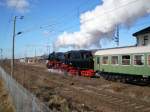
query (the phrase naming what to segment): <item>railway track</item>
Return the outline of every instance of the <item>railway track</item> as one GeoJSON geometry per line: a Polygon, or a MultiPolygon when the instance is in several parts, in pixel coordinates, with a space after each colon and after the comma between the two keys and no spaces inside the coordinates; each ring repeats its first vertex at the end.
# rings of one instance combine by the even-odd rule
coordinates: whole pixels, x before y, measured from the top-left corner
{"type": "MultiPolygon", "coordinates": [[[[97,94],[97,96],[101,97],[99,98],[103,97],[101,98],[105,99],[106,102],[113,104],[122,108],[130,110],[136,112],[150,112],[150,104],[147,102],[143,101],[133,98],[131,98],[129,97],[116,94],[113,94],[109,92],[105,91],[104,91],[101,89],[96,88],[92,86],[87,86],[86,88],[88,89],[89,88],[93,94],[97,94]]],[[[124,111],[126,111],[125,109],[124,111]]]]}
{"type": "MultiPolygon", "coordinates": [[[[136,98],[129,97],[128,95],[123,94],[119,94],[113,93],[102,87],[100,86],[102,85],[99,86],[100,83],[97,83],[97,81],[95,81],[91,83],[89,83],[90,79],[81,77],[82,78],[76,78],[74,77],[72,78],[68,76],[55,74],[47,73],[44,68],[38,69],[36,67],[31,68],[30,66],[27,66],[28,71],[26,71],[26,74],[29,74],[31,79],[41,79],[45,82],[43,82],[44,85],[42,86],[47,86],[51,84],[53,85],[49,87],[52,87],[57,88],[58,91],[56,92],[60,95],[64,95],[66,99],[71,97],[73,97],[72,100],[74,100],[74,99],[78,102],[79,100],[79,103],[85,103],[85,105],[87,105],[91,108],[92,112],[99,112],[99,110],[103,110],[99,107],[106,107],[110,108],[110,111],[103,111],[106,112],[150,112],[150,105],[148,102],[138,99],[138,97],[136,98]],[[83,96],[83,99],[78,99],[76,100],[76,95],[78,98],[82,98],[83,96]],[[96,82],[97,84],[94,83],[96,82]],[[101,109],[96,109],[99,108],[101,109]]],[[[23,73],[22,72],[21,70],[19,74],[23,73]]],[[[18,75],[16,76],[20,76],[20,77],[22,76],[18,75]]],[[[45,91],[49,91],[48,89],[45,91]]],[[[43,93],[43,89],[41,92],[43,93]]]]}
{"type": "Polygon", "coordinates": [[[110,104],[112,109],[113,107],[115,111],[116,112],[150,112],[150,104],[147,102],[141,100],[137,98],[132,98],[128,96],[126,96],[119,94],[112,93],[101,88],[97,88],[93,86],[89,85],[83,85],[85,86],[81,85],[83,86],[76,84],[74,84],[70,86],[69,83],[72,83],[66,79],[62,79],[61,81],[53,80],[53,84],[54,83],[60,84],[65,86],[67,88],[64,88],[66,92],[75,91],[79,91],[81,95],[81,93],[82,93],[88,96],[85,97],[87,97],[92,94],[93,96],[97,96],[97,100],[99,100],[104,103],[109,106],[110,104]]]}

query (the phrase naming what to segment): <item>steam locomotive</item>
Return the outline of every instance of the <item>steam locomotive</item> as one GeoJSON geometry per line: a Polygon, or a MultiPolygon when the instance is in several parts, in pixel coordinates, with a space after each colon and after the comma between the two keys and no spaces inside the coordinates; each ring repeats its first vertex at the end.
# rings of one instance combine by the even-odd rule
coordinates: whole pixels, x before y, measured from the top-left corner
{"type": "Polygon", "coordinates": [[[94,76],[95,74],[93,68],[94,70],[94,63],[92,53],[91,51],[84,50],[80,50],[78,51],[69,51],[64,53],[60,52],[54,53],[56,52],[51,53],[49,56],[48,60],[49,60],[47,64],[47,68],[52,69],[59,69],[59,70],[68,72],[70,74],[75,75],[90,76],[94,76]]]}

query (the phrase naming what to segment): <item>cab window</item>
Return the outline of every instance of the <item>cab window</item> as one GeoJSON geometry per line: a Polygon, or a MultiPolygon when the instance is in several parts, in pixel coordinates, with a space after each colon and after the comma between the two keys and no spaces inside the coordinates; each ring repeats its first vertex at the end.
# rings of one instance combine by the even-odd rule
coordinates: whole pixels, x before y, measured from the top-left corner
{"type": "Polygon", "coordinates": [[[97,57],[97,64],[100,64],[100,59],[101,58],[97,57]]]}

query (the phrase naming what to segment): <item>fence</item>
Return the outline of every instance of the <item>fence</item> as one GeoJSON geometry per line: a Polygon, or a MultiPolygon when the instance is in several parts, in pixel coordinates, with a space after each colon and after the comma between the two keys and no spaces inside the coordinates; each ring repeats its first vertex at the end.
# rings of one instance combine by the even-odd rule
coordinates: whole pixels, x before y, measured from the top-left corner
{"type": "Polygon", "coordinates": [[[0,67],[0,76],[5,82],[7,88],[10,93],[10,94],[12,97],[12,99],[14,103],[16,110],[16,112],[51,112],[49,108],[43,103],[38,100],[33,94],[28,91],[21,85],[16,81],[7,73],[6,73],[2,67],[0,67]]]}

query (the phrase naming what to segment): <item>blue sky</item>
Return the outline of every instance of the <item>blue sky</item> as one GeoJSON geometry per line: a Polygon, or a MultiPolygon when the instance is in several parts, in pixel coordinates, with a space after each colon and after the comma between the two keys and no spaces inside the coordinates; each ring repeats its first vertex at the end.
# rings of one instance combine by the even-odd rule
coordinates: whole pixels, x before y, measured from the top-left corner
{"type": "MultiPolygon", "coordinates": [[[[16,36],[15,53],[16,57],[24,57],[24,55],[30,56],[34,56],[36,50],[36,55],[40,55],[46,53],[47,53],[46,45],[51,45],[55,42],[57,37],[63,32],[65,31],[70,32],[78,31],[80,26],[80,14],[93,9],[98,5],[101,4],[101,0],[24,0],[22,1],[27,1],[28,4],[25,5],[25,7],[16,7],[12,5],[8,5],[5,0],[2,0],[0,3],[0,48],[3,48],[3,52],[5,57],[10,57],[11,55],[12,39],[13,17],[14,16],[24,16],[24,19],[22,20],[17,19],[16,29],[16,33],[21,31],[24,32],[20,35],[16,36]]],[[[143,17],[141,18],[137,21],[129,28],[128,28],[121,26],[120,29],[120,46],[133,45],[135,44],[135,38],[131,36],[135,32],[143,28],[150,26],[150,14],[149,16],[143,17]]],[[[115,43],[111,41],[104,41],[102,42],[101,43],[103,48],[111,47],[115,47],[115,43]]],[[[65,49],[61,48],[62,51],[70,50],[70,48],[65,49]]],[[[25,3],[23,4],[18,4],[20,5],[24,5],[25,3]]],[[[51,46],[51,50],[52,52],[52,48],[51,46]]]]}

